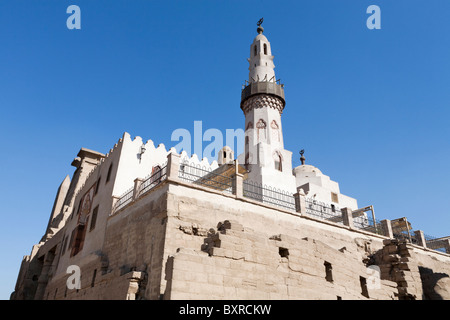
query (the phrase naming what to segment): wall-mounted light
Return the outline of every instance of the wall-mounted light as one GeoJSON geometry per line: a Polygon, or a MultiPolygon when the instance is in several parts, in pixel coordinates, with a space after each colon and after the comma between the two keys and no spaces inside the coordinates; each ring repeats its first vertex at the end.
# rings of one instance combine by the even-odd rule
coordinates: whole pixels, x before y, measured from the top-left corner
{"type": "Polygon", "coordinates": [[[141,163],[142,155],[146,150],[145,145],[143,144],[140,149],[139,158],[139,163],[140,161],[141,163]]]}

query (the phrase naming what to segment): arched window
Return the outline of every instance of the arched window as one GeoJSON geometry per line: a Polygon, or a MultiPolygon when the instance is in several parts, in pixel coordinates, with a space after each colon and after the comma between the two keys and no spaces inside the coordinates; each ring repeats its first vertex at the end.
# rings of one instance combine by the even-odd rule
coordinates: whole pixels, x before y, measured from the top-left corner
{"type": "Polygon", "coordinates": [[[271,123],[271,125],[273,141],[277,141],[279,142],[280,140],[279,127],[276,121],[274,119],[271,123]]]}
{"type": "Polygon", "coordinates": [[[267,55],[267,44],[264,43],[264,54],[267,55]]]}
{"type": "Polygon", "coordinates": [[[271,128],[274,129],[278,129],[279,128],[277,122],[274,120],[272,120],[271,124],[271,128]]]}
{"type": "Polygon", "coordinates": [[[255,43],[254,48],[254,56],[258,55],[257,54],[257,46],[255,43]]]}
{"type": "Polygon", "coordinates": [[[256,126],[257,130],[258,142],[262,140],[260,139],[266,139],[266,124],[264,120],[260,119],[257,123],[256,126]]]}
{"type": "Polygon", "coordinates": [[[279,152],[275,152],[273,155],[274,161],[274,165],[276,170],[281,171],[282,171],[282,158],[280,153],[279,152]]]}

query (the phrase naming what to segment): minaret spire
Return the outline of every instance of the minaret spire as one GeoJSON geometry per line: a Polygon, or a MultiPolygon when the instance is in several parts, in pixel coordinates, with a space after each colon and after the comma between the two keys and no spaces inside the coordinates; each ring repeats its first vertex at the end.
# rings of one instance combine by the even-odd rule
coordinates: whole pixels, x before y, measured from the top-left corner
{"type": "Polygon", "coordinates": [[[274,57],[271,54],[271,48],[270,43],[267,38],[263,35],[264,29],[261,25],[263,21],[263,17],[257,23],[258,27],[257,29],[258,35],[254,38],[253,42],[250,47],[249,70],[249,82],[276,82],[275,74],[274,70],[275,66],[273,62],[274,57]]]}
{"type": "Polygon", "coordinates": [[[261,25],[263,21],[262,17],[258,22],[257,34],[250,46],[249,71],[249,79],[241,93],[241,107],[245,116],[245,152],[239,160],[240,163],[244,163],[248,171],[248,179],[259,184],[278,188],[291,193],[296,193],[295,178],[292,173],[292,152],[284,149],[283,135],[281,119],[282,112],[285,106],[284,87],[276,80],[270,42],[263,33],[264,29],[261,25]]]}
{"type": "Polygon", "coordinates": [[[284,92],[284,88],[283,84],[279,84],[276,79],[274,70],[275,66],[273,62],[274,58],[271,52],[271,45],[267,38],[263,34],[264,29],[261,25],[263,21],[263,17],[257,23],[258,27],[257,30],[258,34],[254,39],[250,47],[250,58],[247,59],[249,63],[249,77],[248,82],[241,95],[241,108],[246,114],[251,104],[245,103],[250,97],[259,94],[264,94],[278,98],[277,103],[272,106],[282,114],[285,105],[284,92]]]}

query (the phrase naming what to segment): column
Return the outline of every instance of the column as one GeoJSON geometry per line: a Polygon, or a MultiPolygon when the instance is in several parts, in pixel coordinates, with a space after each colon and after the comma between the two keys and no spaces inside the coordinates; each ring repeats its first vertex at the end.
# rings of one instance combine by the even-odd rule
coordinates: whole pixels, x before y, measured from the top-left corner
{"type": "Polygon", "coordinates": [[[343,221],[343,224],[350,227],[350,228],[354,228],[354,225],[352,211],[350,208],[346,207],[341,209],[343,221]]]}
{"type": "Polygon", "coordinates": [[[244,179],[243,178],[243,174],[238,173],[236,172],[233,178],[233,193],[236,197],[237,198],[242,198],[243,196],[243,183],[244,179]]]}
{"type": "Polygon", "coordinates": [[[116,206],[118,201],[120,198],[119,196],[114,196],[113,194],[112,199],[112,206],[110,215],[113,215],[114,214],[116,210],[116,206]]]}
{"type": "Polygon", "coordinates": [[[178,154],[173,152],[168,154],[167,159],[168,159],[167,163],[166,172],[167,178],[178,180],[178,175],[180,164],[180,160],[181,156],[178,154]]]}
{"type": "Polygon", "coordinates": [[[414,230],[415,238],[417,241],[417,245],[422,246],[426,248],[427,247],[426,242],[423,231],[421,230],[414,230]]]}
{"type": "Polygon", "coordinates": [[[295,203],[296,209],[297,212],[301,214],[306,214],[306,196],[302,188],[297,188],[297,193],[294,194],[295,203]]]}
{"type": "Polygon", "coordinates": [[[139,196],[140,190],[143,180],[142,178],[136,178],[134,181],[133,197],[133,201],[137,199],[139,196]]]}
{"type": "Polygon", "coordinates": [[[389,219],[385,219],[380,221],[383,229],[383,235],[390,238],[391,239],[395,238],[394,237],[392,229],[391,221],[389,219]]]}

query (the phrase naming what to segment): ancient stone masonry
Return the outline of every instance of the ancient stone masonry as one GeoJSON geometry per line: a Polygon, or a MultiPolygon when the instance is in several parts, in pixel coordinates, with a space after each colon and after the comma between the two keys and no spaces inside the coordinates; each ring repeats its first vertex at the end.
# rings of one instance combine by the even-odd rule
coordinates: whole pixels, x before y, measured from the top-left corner
{"type": "MultiPolygon", "coordinates": [[[[398,293],[398,299],[403,300],[430,299],[441,299],[450,298],[450,294],[449,277],[448,273],[442,272],[437,274],[431,269],[420,265],[420,260],[423,259],[423,254],[418,254],[413,246],[405,240],[391,239],[387,239],[383,241],[384,247],[373,256],[373,261],[379,265],[381,279],[388,279],[397,283],[398,293]],[[436,275],[438,280],[443,278],[447,281],[442,281],[438,288],[433,287],[437,284],[436,275]]],[[[445,271],[450,269],[449,263],[439,266],[446,266],[445,271]]]]}
{"type": "Polygon", "coordinates": [[[422,296],[422,291],[419,271],[417,263],[411,259],[411,254],[406,241],[400,241],[396,239],[388,239],[383,241],[384,248],[375,255],[375,261],[379,264],[380,270],[380,275],[382,279],[388,279],[397,283],[398,291],[398,298],[402,300],[414,300],[422,296]]]}
{"type": "Polygon", "coordinates": [[[236,221],[227,221],[218,223],[217,230],[211,228],[200,250],[180,248],[170,257],[166,267],[167,284],[165,298],[170,299],[336,299],[394,299],[397,294],[396,283],[386,280],[382,280],[379,288],[369,291],[366,296],[361,293],[360,276],[367,277],[365,265],[346,249],[336,250],[317,240],[307,238],[298,239],[282,234],[269,237],[244,227],[236,221]]]}

